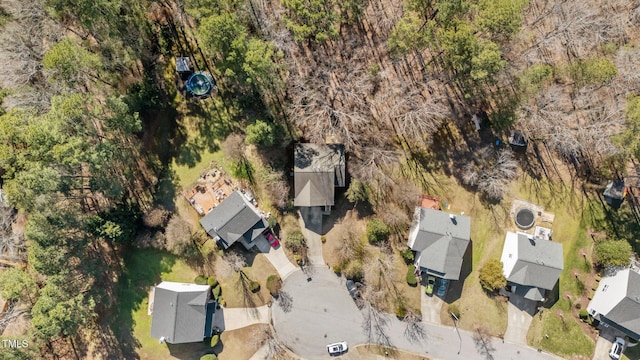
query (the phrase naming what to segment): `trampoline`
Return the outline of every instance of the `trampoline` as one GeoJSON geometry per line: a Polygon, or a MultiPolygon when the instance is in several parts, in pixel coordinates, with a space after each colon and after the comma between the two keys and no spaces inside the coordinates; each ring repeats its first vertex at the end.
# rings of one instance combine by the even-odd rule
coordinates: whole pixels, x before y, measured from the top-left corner
{"type": "Polygon", "coordinates": [[[187,91],[191,93],[196,96],[204,96],[209,94],[212,90],[215,85],[215,82],[213,78],[210,74],[203,72],[196,72],[191,75],[187,81],[186,85],[187,91]]]}
{"type": "Polygon", "coordinates": [[[527,208],[521,208],[516,212],[515,217],[515,222],[518,227],[525,230],[531,228],[535,223],[535,217],[534,213],[531,209],[527,208]]]}

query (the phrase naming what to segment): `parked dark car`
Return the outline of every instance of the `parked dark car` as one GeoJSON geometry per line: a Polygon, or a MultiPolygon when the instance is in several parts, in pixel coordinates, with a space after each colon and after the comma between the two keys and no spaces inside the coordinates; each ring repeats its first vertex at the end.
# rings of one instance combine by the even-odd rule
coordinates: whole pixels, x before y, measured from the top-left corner
{"type": "Polygon", "coordinates": [[[352,280],[347,280],[346,282],[346,286],[348,291],[350,295],[354,300],[360,298],[360,293],[357,286],[356,285],[352,280]]]}
{"type": "Polygon", "coordinates": [[[449,282],[449,280],[447,279],[440,279],[440,284],[437,289],[436,294],[439,297],[443,298],[446,294],[448,288],[449,282]]]}

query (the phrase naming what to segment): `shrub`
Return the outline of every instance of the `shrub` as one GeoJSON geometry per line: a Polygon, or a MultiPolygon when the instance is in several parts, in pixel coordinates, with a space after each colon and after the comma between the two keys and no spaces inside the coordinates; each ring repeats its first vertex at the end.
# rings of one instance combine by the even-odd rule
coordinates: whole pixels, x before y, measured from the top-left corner
{"type": "Polygon", "coordinates": [[[207,285],[208,281],[208,278],[203,275],[199,275],[194,279],[194,283],[198,285],[207,285]]]}
{"type": "Polygon", "coordinates": [[[298,253],[302,251],[307,246],[305,238],[300,230],[295,230],[286,234],[286,239],[285,243],[293,252],[298,253]]]}
{"type": "Polygon", "coordinates": [[[215,276],[210,276],[207,282],[209,286],[216,287],[218,284],[218,282],[215,276]]]}
{"type": "Polygon", "coordinates": [[[570,66],[569,70],[571,78],[579,85],[604,85],[617,76],[617,69],[614,63],[607,58],[593,58],[591,59],[582,60],[570,66]]]}
{"type": "Polygon", "coordinates": [[[582,307],[581,303],[576,303],[575,306],[576,309],[580,310],[582,307]]]}
{"type": "Polygon", "coordinates": [[[405,249],[407,250],[403,250],[400,252],[406,264],[410,264],[413,263],[414,259],[415,259],[413,251],[410,249],[405,249]]]}
{"type": "Polygon", "coordinates": [[[372,244],[379,244],[383,242],[387,241],[390,235],[390,231],[387,225],[380,219],[374,218],[367,223],[366,230],[366,234],[368,241],[372,244]]]}
{"type": "Polygon", "coordinates": [[[278,221],[276,217],[277,216],[271,215],[267,220],[268,225],[271,229],[275,229],[278,225],[278,221]]]}
{"type": "Polygon", "coordinates": [[[218,344],[219,340],[219,335],[215,335],[211,338],[210,345],[211,347],[215,347],[218,344]]]}
{"type": "Polygon", "coordinates": [[[344,267],[343,272],[344,276],[348,279],[355,281],[361,281],[364,276],[364,271],[362,262],[359,260],[354,260],[349,263],[344,267]]]}
{"type": "Polygon", "coordinates": [[[479,271],[479,277],[481,286],[486,290],[490,292],[494,292],[503,287],[507,285],[506,279],[503,273],[503,263],[496,259],[490,259],[479,271]]]}
{"type": "Polygon", "coordinates": [[[258,292],[260,290],[260,286],[259,282],[255,281],[251,281],[250,284],[250,291],[254,293],[258,292]]]}
{"type": "Polygon", "coordinates": [[[248,144],[258,145],[260,146],[269,147],[273,145],[275,140],[275,133],[274,129],[272,125],[260,120],[256,120],[255,124],[251,124],[246,127],[246,135],[245,142],[248,144]]]}
{"type": "Polygon", "coordinates": [[[338,275],[340,275],[342,271],[341,265],[337,264],[333,266],[333,271],[338,275]]]}
{"type": "Polygon", "coordinates": [[[272,274],[267,278],[266,285],[268,290],[272,296],[276,296],[280,291],[282,288],[282,282],[281,278],[277,275],[276,274],[272,274]]]}
{"type": "Polygon", "coordinates": [[[415,275],[415,271],[416,269],[414,265],[409,265],[408,268],[406,277],[406,281],[409,285],[413,287],[417,286],[417,279],[415,275]]]}
{"type": "Polygon", "coordinates": [[[326,243],[326,236],[322,235],[324,236],[321,236],[321,241],[323,244],[326,243]]]}
{"type": "Polygon", "coordinates": [[[594,250],[595,263],[603,267],[612,266],[624,266],[629,264],[629,258],[633,255],[631,246],[627,241],[621,240],[604,240],[596,243],[594,250]]]}
{"type": "Polygon", "coordinates": [[[583,309],[579,311],[579,316],[584,322],[589,316],[587,310],[583,309]]]}
{"type": "Polygon", "coordinates": [[[461,313],[459,309],[458,304],[454,303],[453,303],[448,306],[448,310],[451,315],[451,313],[454,314],[458,319],[461,317],[461,313]]]}
{"type": "Polygon", "coordinates": [[[201,355],[200,360],[217,360],[217,356],[214,354],[206,354],[202,356],[201,355]]]}
{"type": "Polygon", "coordinates": [[[405,318],[407,311],[406,307],[403,305],[398,305],[397,307],[396,305],[395,313],[397,317],[397,318],[401,320],[405,318]]]}
{"type": "Polygon", "coordinates": [[[215,300],[219,300],[219,299],[221,295],[221,288],[219,284],[212,289],[212,293],[215,300]]]}

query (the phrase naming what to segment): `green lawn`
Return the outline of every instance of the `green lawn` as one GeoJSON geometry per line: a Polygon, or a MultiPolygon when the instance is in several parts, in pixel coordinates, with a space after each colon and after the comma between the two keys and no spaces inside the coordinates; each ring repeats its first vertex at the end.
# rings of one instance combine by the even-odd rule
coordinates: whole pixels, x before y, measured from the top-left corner
{"type": "Polygon", "coordinates": [[[544,311],[542,317],[536,315],[533,320],[527,338],[528,342],[532,347],[537,348],[566,357],[571,357],[577,355],[584,356],[590,358],[593,354],[595,345],[592,339],[585,334],[575,318],[556,308],[562,307],[561,300],[555,306],[544,311]],[[563,312],[563,318],[558,315],[563,312]]]}
{"type": "MultiPolygon", "coordinates": [[[[162,280],[181,282],[192,282],[197,274],[184,261],[169,253],[155,250],[141,249],[134,249],[125,258],[123,275],[119,278],[118,303],[118,311],[114,320],[121,338],[130,340],[130,350],[136,352],[141,359],[196,358],[203,352],[203,345],[198,343],[177,346],[164,344],[159,344],[158,340],[150,337],[151,323],[151,316],[147,315],[148,307],[148,295],[149,287],[158,283],[162,280]]],[[[130,354],[131,359],[135,356],[130,354]]]]}

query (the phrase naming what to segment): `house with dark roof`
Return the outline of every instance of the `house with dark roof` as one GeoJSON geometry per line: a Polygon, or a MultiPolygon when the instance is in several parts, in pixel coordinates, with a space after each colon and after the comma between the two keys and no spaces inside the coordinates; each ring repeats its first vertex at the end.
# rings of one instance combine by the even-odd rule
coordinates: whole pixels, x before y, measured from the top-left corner
{"type": "Polygon", "coordinates": [[[345,187],[346,175],[344,144],[321,144],[301,143],[295,145],[294,156],[294,205],[298,207],[322,207],[327,214],[334,204],[335,187],[345,187]]]}
{"type": "Polygon", "coordinates": [[[549,298],[549,294],[555,287],[558,282],[560,274],[563,269],[563,248],[561,243],[550,241],[548,237],[531,235],[521,232],[516,233],[507,232],[501,258],[503,265],[503,273],[507,280],[507,285],[511,292],[530,300],[544,302],[549,298]]]}
{"type": "Polygon", "coordinates": [[[196,342],[201,342],[204,338],[212,336],[213,328],[213,316],[216,306],[215,301],[211,299],[210,287],[206,285],[201,285],[163,281],[154,288],[152,310],[151,337],[158,339],[162,342],[173,344],[196,342]]]}
{"type": "Polygon", "coordinates": [[[594,295],[587,308],[588,313],[596,319],[605,324],[625,333],[628,336],[636,340],[640,340],[640,274],[634,269],[627,268],[619,271],[610,276],[606,276],[602,278],[594,295]]]}
{"type": "Polygon", "coordinates": [[[236,242],[239,242],[248,250],[255,246],[254,241],[268,228],[268,224],[257,208],[239,191],[235,191],[228,196],[224,201],[214,208],[205,216],[200,221],[200,223],[207,233],[224,249],[226,249],[236,242]]]}
{"type": "Polygon", "coordinates": [[[470,217],[462,215],[457,215],[429,208],[416,207],[412,224],[409,234],[408,243],[409,247],[416,252],[416,266],[423,272],[441,278],[452,280],[459,280],[464,256],[470,243],[470,217]]]}

